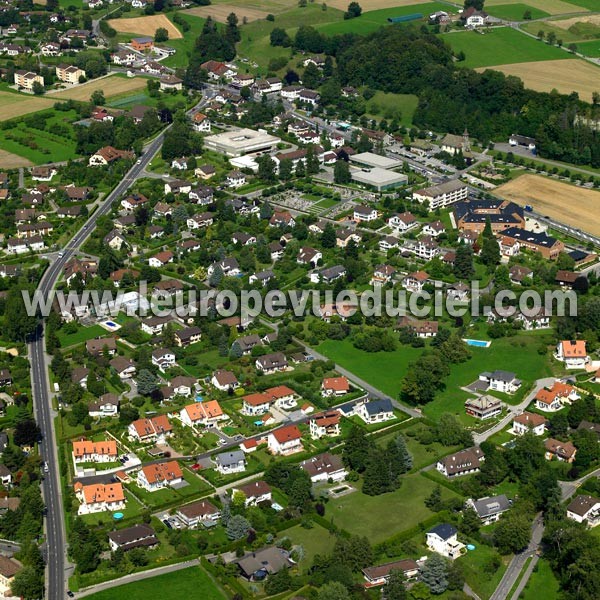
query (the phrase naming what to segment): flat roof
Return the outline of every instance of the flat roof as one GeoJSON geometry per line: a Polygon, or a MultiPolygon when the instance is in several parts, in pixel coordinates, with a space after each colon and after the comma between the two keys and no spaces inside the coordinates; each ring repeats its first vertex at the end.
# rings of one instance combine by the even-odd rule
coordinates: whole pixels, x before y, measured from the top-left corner
{"type": "Polygon", "coordinates": [[[205,143],[209,145],[219,145],[228,146],[235,149],[242,150],[249,146],[275,144],[281,140],[263,131],[259,131],[246,128],[229,131],[205,137],[205,143]]]}
{"type": "Polygon", "coordinates": [[[354,162],[374,167],[378,167],[384,169],[388,169],[400,166],[402,162],[398,160],[379,155],[371,152],[365,152],[353,155],[349,157],[351,162],[354,162]]]}
{"type": "Polygon", "coordinates": [[[370,185],[379,186],[391,185],[397,183],[403,183],[408,181],[407,175],[381,168],[376,167],[367,171],[363,170],[353,170],[351,174],[352,179],[356,181],[370,185]]]}

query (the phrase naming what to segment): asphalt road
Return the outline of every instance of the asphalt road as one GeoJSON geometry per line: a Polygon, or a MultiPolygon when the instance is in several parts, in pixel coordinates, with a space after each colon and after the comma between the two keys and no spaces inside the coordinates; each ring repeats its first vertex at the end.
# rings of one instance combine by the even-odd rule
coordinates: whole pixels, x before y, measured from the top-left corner
{"type": "MultiPolygon", "coordinates": [[[[54,416],[51,404],[48,383],[47,363],[44,346],[43,325],[41,325],[35,338],[29,346],[35,418],[42,432],[42,440],[40,444],[40,456],[49,466],[49,472],[43,480],[42,489],[46,505],[46,540],[48,556],[48,568],[46,590],[46,597],[52,600],[58,600],[65,597],[65,583],[66,541],[57,451],[55,440],[53,420],[54,416]]],[[[98,219],[109,212],[114,201],[122,195],[140,175],[162,144],[163,134],[150,143],[140,161],[134,165],[122,180],[72,239],[69,245],[48,269],[39,284],[38,290],[45,296],[51,293],[67,262],[82,245],[93,230],[98,219]]]]}

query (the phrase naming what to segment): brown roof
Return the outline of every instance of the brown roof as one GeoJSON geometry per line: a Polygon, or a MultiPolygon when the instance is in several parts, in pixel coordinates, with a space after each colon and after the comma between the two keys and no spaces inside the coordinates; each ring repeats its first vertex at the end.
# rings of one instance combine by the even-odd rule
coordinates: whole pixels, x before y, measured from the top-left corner
{"type": "Polygon", "coordinates": [[[589,495],[579,495],[567,506],[567,510],[578,515],[582,517],[586,515],[596,504],[600,503],[600,499],[589,495]]]}
{"type": "Polygon", "coordinates": [[[261,496],[265,494],[271,493],[271,488],[265,481],[261,480],[259,481],[253,482],[234,488],[237,490],[241,491],[247,498],[251,498],[261,496]]]}
{"type": "Polygon", "coordinates": [[[343,469],[343,465],[341,457],[339,455],[335,455],[328,453],[323,453],[301,462],[300,465],[311,477],[324,473],[332,473],[343,469]]]}
{"type": "Polygon", "coordinates": [[[525,411],[520,415],[516,416],[513,421],[529,427],[533,428],[546,423],[546,418],[536,413],[532,413],[525,411]]]}
{"type": "Polygon", "coordinates": [[[9,579],[13,577],[17,573],[21,570],[22,566],[20,562],[8,557],[0,555],[0,575],[1,575],[9,579]]]}
{"type": "Polygon", "coordinates": [[[387,563],[382,565],[370,567],[363,569],[364,575],[369,579],[373,580],[388,576],[393,571],[397,570],[405,573],[411,571],[418,570],[418,564],[412,559],[403,559],[401,560],[387,563]]]}
{"type": "Polygon", "coordinates": [[[468,471],[479,467],[483,457],[483,453],[479,447],[472,447],[447,456],[439,461],[444,465],[448,474],[451,475],[465,471],[468,471]]]}
{"type": "Polygon", "coordinates": [[[211,515],[218,513],[219,511],[213,504],[208,501],[202,500],[203,501],[198,501],[179,507],[177,512],[179,512],[189,519],[211,515]]]}
{"type": "Polygon", "coordinates": [[[571,441],[565,442],[561,442],[557,440],[552,438],[548,438],[544,443],[546,450],[551,453],[561,457],[562,458],[570,459],[576,454],[577,450],[571,441]]]}

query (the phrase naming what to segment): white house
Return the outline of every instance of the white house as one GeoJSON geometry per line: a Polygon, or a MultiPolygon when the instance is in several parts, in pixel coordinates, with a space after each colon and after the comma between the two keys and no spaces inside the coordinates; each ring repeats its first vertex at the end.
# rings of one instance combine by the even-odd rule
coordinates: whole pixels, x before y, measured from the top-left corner
{"type": "Polygon", "coordinates": [[[183,482],[183,473],[180,466],[176,460],[148,465],[143,466],[137,475],[137,484],[144,489],[150,492],[154,492],[166,487],[173,487],[183,482]]]}
{"type": "Polygon", "coordinates": [[[458,532],[456,528],[449,524],[440,524],[426,533],[426,543],[428,548],[432,551],[453,560],[465,553],[466,549],[464,544],[458,542],[457,537],[458,532]]]}
{"type": "Polygon", "coordinates": [[[554,355],[556,359],[564,363],[566,369],[584,369],[590,360],[586,350],[586,342],[583,340],[569,340],[559,342],[554,355]]]}
{"type": "Polygon", "coordinates": [[[514,417],[512,427],[512,433],[519,436],[524,434],[530,432],[537,436],[545,435],[547,421],[545,417],[536,413],[525,411],[519,415],[514,417]]]}
{"type": "Polygon", "coordinates": [[[307,472],[311,479],[312,483],[332,480],[336,482],[343,481],[349,473],[344,466],[340,455],[335,455],[328,453],[324,453],[312,457],[300,463],[300,467],[307,472]]]}
{"type": "Polygon", "coordinates": [[[478,472],[481,464],[484,460],[484,455],[480,448],[476,446],[471,448],[463,450],[447,456],[439,460],[436,466],[437,470],[448,478],[451,478],[478,472]]]}
{"type": "Polygon", "coordinates": [[[218,370],[213,373],[211,380],[211,384],[215,387],[221,391],[225,391],[237,389],[240,385],[235,374],[230,371],[224,370],[218,370]]]}
{"type": "Polygon", "coordinates": [[[246,468],[246,461],[244,453],[240,450],[226,452],[218,454],[214,459],[215,469],[222,474],[229,474],[243,472],[246,468]]]}
{"type": "Polygon", "coordinates": [[[268,448],[271,453],[277,455],[282,455],[287,456],[304,450],[301,438],[301,433],[296,425],[290,425],[288,426],[282,427],[272,432],[268,435],[267,442],[268,448]]]}
{"type": "Polygon", "coordinates": [[[73,441],[73,450],[72,455],[75,463],[87,462],[100,463],[116,461],[118,456],[116,440],[109,440],[94,442],[90,440],[82,440],[73,441]]]}
{"type": "Polygon", "coordinates": [[[324,436],[331,437],[337,437],[341,434],[340,423],[341,417],[338,411],[333,410],[317,414],[310,419],[309,424],[310,435],[314,439],[319,439],[324,436]]]}
{"type": "Polygon", "coordinates": [[[368,424],[373,424],[385,422],[395,418],[391,401],[388,399],[380,399],[366,402],[362,402],[357,405],[355,410],[356,414],[368,424]]]}
{"type": "Polygon", "coordinates": [[[270,502],[272,499],[272,491],[270,486],[264,481],[260,480],[243,485],[232,489],[232,493],[234,494],[238,492],[243,494],[245,498],[245,506],[248,507],[257,505],[264,502],[270,502]]]}
{"type": "Polygon", "coordinates": [[[600,499],[587,495],[578,495],[567,507],[567,518],[568,518],[580,523],[586,522],[588,526],[592,528],[600,524],[600,499]]]}
{"type": "Polygon", "coordinates": [[[517,379],[515,373],[501,370],[497,370],[492,372],[484,372],[479,375],[479,380],[487,384],[487,391],[491,390],[509,394],[513,394],[521,387],[521,381],[517,379]]]}
{"type": "Polygon", "coordinates": [[[223,412],[219,404],[216,400],[197,402],[186,406],[181,410],[180,415],[182,424],[192,427],[203,426],[211,426],[215,425],[219,422],[228,418],[223,412]]]}
{"type": "Polygon", "coordinates": [[[492,497],[485,497],[478,500],[468,499],[466,505],[472,508],[478,515],[483,525],[488,525],[497,521],[498,521],[503,513],[510,509],[511,503],[506,496],[503,494],[492,497]]]}
{"type": "Polygon", "coordinates": [[[151,356],[152,364],[158,366],[160,371],[163,372],[176,365],[176,358],[174,352],[169,349],[164,348],[153,351],[151,356]]]}
{"type": "Polygon", "coordinates": [[[392,217],[388,218],[387,222],[390,227],[395,230],[395,233],[402,234],[418,226],[419,224],[415,217],[412,213],[408,212],[404,212],[402,213],[393,215],[392,217]]]}
{"type": "Polygon", "coordinates": [[[90,514],[107,511],[112,512],[122,510],[126,507],[126,500],[123,488],[121,483],[84,485],[80,482],[76,482],[74,488],[76,496],[80,503],[78,510],[78,515],[90,514]]]}

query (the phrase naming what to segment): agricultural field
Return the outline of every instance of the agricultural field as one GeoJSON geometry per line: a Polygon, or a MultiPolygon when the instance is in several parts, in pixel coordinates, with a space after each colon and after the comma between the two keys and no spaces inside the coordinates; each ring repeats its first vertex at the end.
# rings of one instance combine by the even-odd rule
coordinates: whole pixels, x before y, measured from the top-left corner
{"type": "Polygon", "coordinates": [[[493,29],[486,33],[478,33],[474,31],[446,34],[442,39],[457,53],[462,51],[466,55],[466,60],[457,64],[461,66],[472,68],[527,62],[568,59],[570,54],[562,50],[526,36],[511,28],[506,27],[493,29]]]}
{"type": "Polygon", "coordinates": [[[573,17],[566,19],[555,20],[551,22],[557,27],[564,30],[576,31],[581,28],[585,33],[586,25],[591,26],[592,34],[595,28],[600,29],[600,15],[589,15],[585,16],[573,17]]]}
{"type": "Polygon", "coordinates": [[[402,126],[408,127],[412,127],[412,119],[418,104],[418,96],[409,94],[396,94],[377,91],[373,97],[367,103],[367,116],[378,119],[384,118],[388,120],[395,118],[397,113],[401,115],[400,122],[402,126]]]}
{"type": "Polygon", "coordinates": [[[208,6],[200,6],[185,10],[182,14],[187,14],[204,18],[211,17],[215,21],[225,23],[229,14],[233,12],[236,14],[241,24],[245,19],[247,23],[258,20],[265,19],[269,12],[246,6],[237,6],[229,4],[212,4],[208,6]]]}
{"type": "Polygon", "coordinates": [[[118,32],[123,33],[130,33],[153,37],[158,28],[164,28],[168,31],[170,39],[177,39],[183,37],[178,28],[163,14],[156,15],[130,18],[112,19],[108,21],[109,25],[118,32]]]}
{"type": "Polygon", "coordinates": [[[511,21],[522,21],[525,13],[529,10],[532,19],[537,19],[550,16],[550,13],[527,4],[516,3],[512,4],[504,4],[496,6],[490,6],[489,11],[489,15],[511,21]]]}
{"type": "MultiPolygon", "coordinates": [[[[425,506],[424,501],[437,485],[433,482],[417,473],[401,477],[402,483],[399,489],[393,492],[376,496],[369,496],[357,491],[328,502],[325,518],[332,521],[335,525],[355,535],[366,536],[372,544],[380,543],[394,535],[415,526],[421,521],[433,515],[432,511],[425,506]]],[[[444,500],[455,496],[454,492],[442,487],[442,496],[444,500]]]]}
{"type": "Polygon", "coordinates": [[[179,600],[183,598],[197,597],[206,600],[224,600],[225,596],[212,579],[201,567],[191,567],[189,568],[112,588],[97,593],[89,596],[89,600],[144,600],[155,595],[159,589],[161,600],[179,600]]]}
{"type": "Polygon", "coordinates": [[[494,15],[493,8],[495,6],[513,4],[526,4],[530,7],[544,11],[552,15],[556,15],[580,12],[584,12],[587,10],[591,10],[595,7],[597,7],[596,0],[540,0],[512,0],[487,0],[485,4],[485,8],[490,14],[494,15]]]}
{"type": "Polygon", "coordinates": [[[7,169],[32,166],[34,164],[29,160],[16,154],[11,153],[4,150],[0,148],[0,163],[2,167],[7,169]]]}
{"type": "Polygon", "coordinates": [[[108,75],[110,76],[90,81],[84,84],[80,85],[51,94],[52,99],[70,99],[80,101],[88,101],[95,90],[103,90],[106,99],[126,93],[142,89],[146,89],[148,79],[139,77],[129,78],[118,75],[108,75]]]}
{"type": "MultiPolygon", "coordinates": [[[[554,89],[561,93],[566,94],[576,91],[581,99],[588,102],[592,102],[592,94],[598,91],[598,82],[600,78],[600,69],[588,62],[578,59],[570,59],[540,62],[530,62],[511,64],[505,64],[488,67],[502,72],[507,75],[513,75],[519,77],[527,87],[540,92],[550,92],[554,89]]],[[[485,69],[477,69],[481,71],[485,69]]]]}
{"type": "Polygon", "coordinates": [[[46,98],[23,94],[10,92],[0,91],[0,121],[4,121],[16,117],[48,108],[52,106],[52,101],[46,98]]]}
{"type": "Polygon", "coordinates": [[[577,43],[578,52],[582,53],[586,56],[597,58],[600,57],[600,38],[599,40],[589,41],[581,43],[577,43]]]}
{"type": "Polygon", "coordinates": [[[595,235],[600,235],[600,192],[581,188],[541,176],[526,174],[497,188],[494,193],[498,196],[512,200],[520,204],[531,204],[535,211],[547,215],[561,222],[586,231],[595,235]]]}
{"type": "Polygon", "coordinates": [[[6,152],[23,158],[27,162],[35,164],[68,160],[77,157],[75,137],[71,123],[76,117],[75,111],[63,112],[52,110],[22,117],[4,125],[9,127],[0,134],[0,149],[6,152]]]}
{"type": "Polygon", "coordinates": [[[413,3],[407,5],[365,12],[364,6],[362,16],[354,19],[318,26],[319,31],[328,35],[333,35],[347,33],[368,34],[378,30],[380,27],[389,25],[388,18],[403,16],[414,14],[422,14],[422,18],[407,23],[422,24],[426,22],[429,14],[438,11],[443,10],[447,12],[451,10],[448,4],[437,2],[427,2],[425,3],[416,5],[413,3]]]}
{"type": "MultiPolygon", "coordinates": [[[[388,8],[395,8],[400,7],[421,5],[427,3],[429,0],[365,0],[359,3],[363,10],[363,15],[365,12],[388,8]]],[[[345,11],[347,8],[349,2],[345,0],[332,0],[327,3],[327,5],[345,11]]],[[[421,12],[420,10],[414,12],[421,12]]]]}

